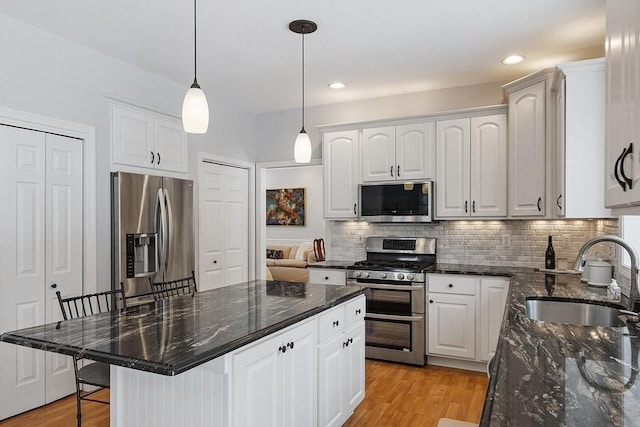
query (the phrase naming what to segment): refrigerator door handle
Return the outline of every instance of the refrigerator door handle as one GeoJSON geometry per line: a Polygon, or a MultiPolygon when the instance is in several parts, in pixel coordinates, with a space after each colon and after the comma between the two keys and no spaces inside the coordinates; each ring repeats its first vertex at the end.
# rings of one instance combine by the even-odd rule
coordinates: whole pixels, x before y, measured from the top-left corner
{"type": "Polygon", "coordinates": [[[165,258],[164,262],[165,274],[168,270],[168,265],[172,255],[171,250],[173,243],[174,238],[173,227],[173,213],[172,206],[169,194],[165,188],[164,192],[167,214],[166,219],[167,229],[166,227],[167,235],[167,244],[165,247],[165,258]]]}
{"type": "MultiPolygon", "coordinates": [[[[158,249],[160,261],[160,266],[164,266],[166,258],[166,250],[167,246],[166,241],[167,237],[166,228],[166,209],[164,193],[162,188],[159,188],[157,194],[158,208],[160,212],[160,218],[158,222],[157,221],[158,226],[157,231],[158,231],[160,244],[159,243],[158,249]]],[[[162,271],[164,277],[165,270],[162,271]]],[[[163,277],[160,279],[163,280],[163,277]]]]}

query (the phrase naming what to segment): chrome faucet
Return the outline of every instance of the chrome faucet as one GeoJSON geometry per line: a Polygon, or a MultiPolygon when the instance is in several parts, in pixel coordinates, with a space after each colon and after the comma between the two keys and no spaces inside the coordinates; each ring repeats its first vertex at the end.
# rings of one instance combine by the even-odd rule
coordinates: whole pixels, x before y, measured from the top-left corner
{"type": "Polygon", "coordinates": [[[625,249],[631,258],[631,274],[628,310],[633,311],[635,302],[638,298],[638,255],[631,245],[620,237],[613,235],[601,235],[588,240],[580,249],[573,267],[574,271],[582,272],[585,261],[585,257],[586,253],[594,244],[602,242],[608,242],[617,243],[625,249]]]}

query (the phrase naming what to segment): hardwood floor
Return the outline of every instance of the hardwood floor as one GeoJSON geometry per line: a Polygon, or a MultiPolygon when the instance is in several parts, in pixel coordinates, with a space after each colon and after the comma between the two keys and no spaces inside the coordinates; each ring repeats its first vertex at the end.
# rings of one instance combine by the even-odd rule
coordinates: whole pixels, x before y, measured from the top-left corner
{"type": "MultiPolygon", "coordinates": [[[[347,422],[344,427],[384,427],[388,426],[429,427],[436,426],[439,419],[443,417],[479,423],[487,385],[486,374],[433,366],[417,367],[386,362],[366,360],[366,397],[347,422]]],[[[76,425],[75,395],[72,395],[61,400],[0,422],[0,427],[72,427],[76,425]]],[[[109,406],[90,402],[83,402],[83,427],[109,427],[109,406]]],[[[97,395],[103,399],[108,398],[108,389],[97,395]]]]}
{"type": "MultiPolygon", "coordinates": [[[[0,427],[72,427],[76,426],[76,402],[75,393],[69,396],[47,405],[15,416],[0,422],[0,427]]],[[[109,427],[109,414],[110,406],[98,403],[83,401],[82,403],[83,427],[109,427]]],[[[109,399],[109,390],[103,390],[91,396],[105,401],[109,399]]]]}
{"type": "Polygon", "coordinates": [[[464,421],[478,423],[480,419],[488,382],[486,374],[435,366],[418,367],[378,361],[366,360],[366,385],[365,398],[343,427],[367,427],[374,426],[381,427],[392,426],[429,427],[436,426],[440,418],[449,418],[464,421]]]}

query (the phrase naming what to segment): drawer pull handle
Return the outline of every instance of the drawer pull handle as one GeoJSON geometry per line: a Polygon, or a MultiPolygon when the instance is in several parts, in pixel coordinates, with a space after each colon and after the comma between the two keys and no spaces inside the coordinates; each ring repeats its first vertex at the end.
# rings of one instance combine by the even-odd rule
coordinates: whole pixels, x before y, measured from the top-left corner
{"type": "Polygon", "coordinates": [[[329,277],[327,276],[326,275],[324,279],[326,280],[329,280],[329,277]]]}
{"type": "Polygon", "coordinates": [[[361,314],[361,309],[357,309],[355,312],[356,314],[357,315],[361,314]]]}
{"type": "Polygon", "coordinates": [[[450,288],[454,287],[452,286],[454,285],[450,283],[448,286],[450,288]]]}
{"type": "Polygon", "coordinates": [[[339,321],[335,320],[337,321],[333,321],[333,326],[335,327],[339,326],[339,321]]]}

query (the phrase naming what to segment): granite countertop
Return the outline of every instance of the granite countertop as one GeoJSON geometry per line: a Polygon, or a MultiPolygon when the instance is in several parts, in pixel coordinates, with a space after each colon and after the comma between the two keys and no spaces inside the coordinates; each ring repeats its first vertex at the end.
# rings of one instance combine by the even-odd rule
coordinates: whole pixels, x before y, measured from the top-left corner
{"type": "Polygon", "coordinates": [[[322,285],[259,280],[230,286],[128,308],[123,311],[105,313],[28,328],[0,335],[1,341],[68,355],[81,355],[89,359],[164,375],[176,375],[355,297],[364,291],[358,287],[322,285]]]}
{"type": "Polygon", "coordinates": [[[352,261],[325,260],[320,262],[314,263],[308,265],[309,268],[318,268],[339,269],[346,269],[355,263],[352,261]]]}
{"type": "MultiPolygon", "coordinates": [[[[640,343],[640,334],[633,323],[627,327],[595,327],[535,321],[528,318],[525,311],[525,297],[530,296],[606,301],[606,289],[591,287],[581,283],[578,275],[556,275],[514,268],[509,275],[511,279],[510,294],[506,309],[481,420],[481,426],[605,426],[637,425],[640,418],[640,385],[636,384],[640,343]]],[[[496,272],[509,270],[497,267],[496,272]]]]}

